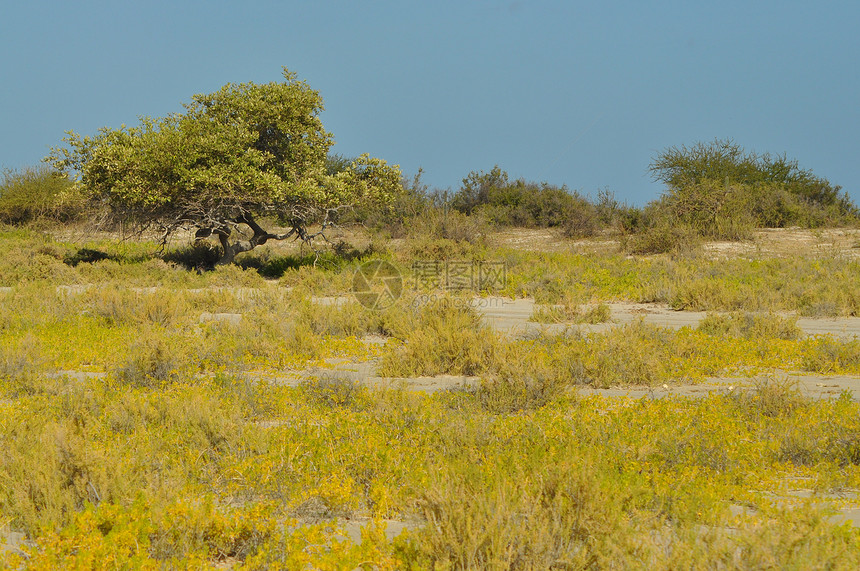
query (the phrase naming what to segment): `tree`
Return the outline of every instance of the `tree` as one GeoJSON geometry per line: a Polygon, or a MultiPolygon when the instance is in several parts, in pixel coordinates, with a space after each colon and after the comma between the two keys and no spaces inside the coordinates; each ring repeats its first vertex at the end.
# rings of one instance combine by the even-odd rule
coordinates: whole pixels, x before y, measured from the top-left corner
{"type": "Polygon", "coordinates": [[[227,84],[215,93],[193,96],[192,102],[184,105],[185,111],[162,118],[141,117],[139,127],[102,128],[96,136],[84,137],[68,131],[64,147],[54,148],[47,160],[57,168],[76,175],[91,200],[106,205],[113,218],[161,229],[165,240],[178,229],[194,229],[198,238],[217,236],[222,246],[221,264],[231,263],[236,255],[272,240],[281,240],[293,237],[308,241],[326,229],[338,210],[358,205],[389,202],[400,187],[400,172],[397,166],[363,155],[333,170],[327,153],[334,141],[318,119],[324,105],[319,94],[284,67],[284,81],[258,85],[253,83],[227,84]],[[278,235],[263,228],[262,218],[273,218],[290,231],[278,235]],[[308,228],[319,223],[323,229],[313,235],[308,228]],[[242,239],[239,231],[250,232],[250,238],[242,239]]]}

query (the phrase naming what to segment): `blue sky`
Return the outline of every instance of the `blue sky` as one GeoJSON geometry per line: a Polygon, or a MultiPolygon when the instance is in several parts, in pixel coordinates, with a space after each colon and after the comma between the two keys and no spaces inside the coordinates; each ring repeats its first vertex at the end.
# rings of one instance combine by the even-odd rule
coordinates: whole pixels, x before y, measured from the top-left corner
{"type": "Polygon", "coordinates": [[[175,0],[171,2],[3,2],[0,14],[0,167],[19,168],[38,163],[68,130],[90,135],[102,126],[133,125],[140,115],[160,116],[180,110],[193,94],[213,91],[226,83],[278,81],[284,65],[321,92],[327,106],[322,121],[338,142],[332,151],[351,156],[366,152],[400,165],[408,175],[423,167],[427,184],[454,190],[471,170],[490,170],[496,163],[513,177],[564,185],[590,195],[605,187],[630,204],[642,204],[657,197],[662,189],[646,172],[651,159],[664,148],[729,137],[749,150],[787,155],[860,199],[860,2],[731,1],[725,2],[587,2],[462,0],[426,2],[236,2],[175,0]]]}

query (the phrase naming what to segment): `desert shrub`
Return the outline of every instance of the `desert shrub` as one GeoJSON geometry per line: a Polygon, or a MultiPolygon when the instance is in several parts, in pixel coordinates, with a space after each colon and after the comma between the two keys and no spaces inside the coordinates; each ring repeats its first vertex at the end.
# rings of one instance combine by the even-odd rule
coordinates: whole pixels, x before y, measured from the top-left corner
{"type": "Polygon", "coordinates": [[[855,338],[850,341],[843,342],[829,336],[820,336],[815,339],[811,348],[803,354],[802,366],[803,370],[825,373],[855,368],[860,366],[860,340],[855,338]]]}
{"type": "Polygon", "coordinates": [[[379,372],[382,376],[412,376],[446,374],[475,375],[485,371],[492,360],[499,343],[497,335],[483,323],[477,311],[461,299],[451,298],[433,300],[416,309],[417,322],[412,330],[406,333],[403,344],[395,348],[385,350],[379,372]]]}
{"type": "Polygon", "coordinates": [[[840,187],[799,167],[797,161],[787,159],[785,155],[777,156],[748,152],[731,140],[716,140],[710,143],[698,143],[690,147],[671,147],[660,153],[652,162],[649,169],[655,179],[666,184],[667,190],[659,203],[668,213],[694,228],[704,236],[720,239],[734,239],[746,236],[752,227],[799,225],[810,227],[839,224],[857,220],[858,209],[840,187]]]}
{"type": "Polygon", "coordinates": [[[219,370],[226,368],[240,370],[255,366],[260,366],[281,368],[294,366],[307,360],[319,358],[326,345],[324,339],[313,331],[306,322],[290,319],[288,314],[258,308],[240,315],[238,322],[227,320],[214,320],[198,325],[199,334],[193,338],[196,360],[208,368],[219,370]]]}
{"type": "Polygon", "coordinates": [[[483,250],[481,246],[473,246],[467,242],[459,242],[445,238],[430,238],[419,236],[409,239],[408,249],[403,262],[426,261],[463,260],[482,255],[483,250]]]}
{"type": "Polygon", "coordinates": [[[483,251],[487,245],[487,237],[490,227],[485,215],[468,215],[452,207],[447,192],[437,192],[426,196],[426,200],[413,216],[404,222],[406,226],[403,233],[408,239],[407,255],[412,258],[440,260],[471,257],[483,251]]]}
{"type": "Polygon", "coordinates": [[[410,237],[414,239],[448,240],[457,243],[484,244],[489,228],[481,216],[469,216],[458,211],[443,207],[428,210],[424,215],[413,221],[413,225],[410,230],[410,237]]]}
{"type": "Polygon", "coordinates": [[[622,526],[617,505],[626,502],[633,490],[617,489],[589,463],[575,466],[565,462],[543,468],[521,467],[524,473],[513,475],[510,479],[482,478],[479,470],[469,470],[464,473],[444,474],[451,483],[431,485],[420,497],[417,505],[428,524],[410,536],[412,553],[417,568],[482,569],[538,569],[598,567],[610,551],[609,544],[626,542],[618,533],[622,526]]]}
{"type": "Polygon", "coordinates": [[[584,312],[578,304],[566,301],[560,305],[536,305],[529,320],[538,323],[574,323],[595,324],[608,322],[611,318],[611,309],[607,304],[602,303],[588,307],[584,312]]]}
{"type": "Polygon", "coordinates": [[[317,378],[306,379],[299,385],[302,391],[310,401],[327,407],[351,407],[366,399],[368,391],[359,381],[344,376],[322,375],[317,378]]]}
{"type": "Polygon", "coordinates": [[[213,243],[205,240],[196,240],[191,245],[187,245],[166,251],[162,257],[165,261],[177,264],[189,270],[194,270],[201,271],[214,269],[221,256],[220,248],[213,243]]]}
{"type": "Polygon", "coordinates": [[[42,219],[58,221],[68,221],[79,216],[84,210],[85,200],[79,188],[72,179],[45,166],[27,168],[18,172],[10,170],[5,171],[0,186],[0,222],[8,224],[20,224],[42,219]]]}
{"type": "Polygon", "coordinates": [[[505,374],[483,379],[478,385],[466,388],[465,391],[485,410],[494,414],[508,414],[523,411],[531,411],[545,406],[563,396],[569,386],[560,375],[548,375],[524,371],[519,374],[505,374]]]}
{"type": "Polygon", "coordinates": [[[193,555],[212,561],[236,560],[243,561],[249,556],[256,553],[260,547],[277,534],[275,520],[271,517],[272,507],[264,505],[256,505],[248,509],[227,509],[216,506],[210,498],[198,503],[179,503],[169,506],[161,513],[156,513],[157,522],[149,537],[149,554],[153,559],[168,562],[176,562],[193,555]]]}
{"type": "Polygon", "coordinates": [[[0,286],[10,286],[28,284],[39,281],[60,284],[73,284],[78,282],[78,273],[62,261],[68,252],[66,247],[55,242],[49,236],[22,231],[18,234],[0,232],[0,238],[6,241],[8,248],[0,260],[0,286]]]}
{"type": "Polygon", "coordinates": [[[573,321],[578,313],[578,307],[574,307],[572,312],[567,307],[559,305],[535,305],[532,314],[529,318],[529,321],[547,324],[555,324],[573,321]]]}
{"type": "Polygon", "coordinates": [[[661,355],[660,347],[668,344],[668,338],[672,335],[668,331],[640,322],[636,322],[610,331],[595,344],[593,357],[587,360],[583,359],[586,365],[582,374],[586,383],[598,387],[606,387],[624,385],[645,385],[652,386],[665,379],[665,363],[661,355]]]}
{"type": "Polygon", "coordinates": [[[766,427],[762,432],[775,443],[775,456],[778,461],[800,466],[815,466],[830,462],[840,467],[860,465],[860,429],[857,425],[855,411],[856,403],[846,390],[836,399],[824,405],[829,410],[824,421],[798,424],[797,419],[814,417],[815,401],[801,393],[796,384],[787,379],[767,379],[756,381],[754,389],[736,394],[733,398],[740,406],[741,413],[755,420],[763,419],[766,427]]]}
{"type": "Polygon", "coordinates": [[[687,225],[664,222],[648,227],[637,234],[625,237],[623,244],[624,249],[629,253],[643,255],[665,253],[676,255],[689,255],[698,251],[702,240],[701,235],[693,228],[687,225]]]}
{"type": "Polygon", "coordinates": [[[397,336],[403,334],[403,322],[410,320],[403,315],[410,300],[402,298],[393,306],[381,311],[368,309],[351,298],[335,298],[332,303],[319,303],[308,300],[301,300],[292,304],[296,322],[306,327],[315,334],[320,336],[359,337],[367,334],[392,335],[397,336]]]}
{"type": "Polygon", "coordinates": [[[573,309],[583,302],[585,298],[580,284],[576,282],[576,277],[567,272],[567,268],[543,267],[541,271],[531,273],[518,287],[517,296],[532,297],[537,305],[561,305],[566,308],[573,309]]]}
{"type": "Polygon", "coordinates": [[[601,220],[598,212],[594,205],[584,198],[574,193],[572,201],[562,210],[563,218],[561,225],[563,235],[569,238],[585,238],[592,237],[598,234],[601,229],[605,224],[601,220]]]}
{"type": "Polygon", "coordinates": [[[773,314],[760,314],[745,312],[737,312],[726,315],[709,313],[699,324],[697,329],[709,335],[722,336],[744,337],[750,339],[774,339],[794,340],[802,337],[802,331],[797,325],[797,317],[784,317],[773,314]]]}
{"type": "Polygon", "coordinates": [[[594,210],[598,218],[601,227],[606,228],[619,233],[627,233],[633,231],[638,228],[641,222],[641,208],[629,205],[618,201],[615,196],[614,192],[607,188],[603,188],[598,190],[596,199],[593,203],[594,210]]]}
{"type": "Polygon", "coordinates": [[[736,389],[732,395],[737,406],[748,416],[783,417],[791,415],[800,407],[807,405],[811,402],[809,398],[803,395],[800,391],[797,382],[786,378],[779,378],[771,376],[759,377],[753,381],[753,387],[749,389],[736,389]]]}
{"type": "Polygon", "coordinates": [[[194,366],[191,355],[186,346],[166,338],[165,334],[156,330],[147,330],[129,347],[128,355],[112,369],[112,376],[124,384],[143,387],[157,387],[178,381],[192,370],[194,366]]]}
{"type": "Polygon", "coordinates": [[[0,344],[0,379],[11,379],[38,374],[45,371],[48,365],[41,349],[41,342],[29,332],[19,340],[3,340],[0,344]]]}
{"type": "Polygon", "coordinates": [[[379,232],[388,237],[401,238],[411,234],[413,224],[419,222],[436,208],[429,186],[422,181],[423,170],[419,169],[412,179],[401,178],[401,187],[389,203],[370,208],[362,207],[344,210],[337,215],[337,223],[345,225],[357,223],[371,230],[379,232]]]}
{"type": "Polygon", "coordinates": [[[534,227],[559,227],[567,237],[587,237],[595,235],[604,225],[600,216],[611,219],[617,206],[612,206],[605,200],[602,211],[576,191],[572,192],[564,186],[560,187],[544,183],[527,182],[523,179],[509,180],[508,174],[496,166],[489,173],[474,171],[464,178],[461,187],[448,202],[447,195],[444,203],[454,209],[468,215],[480,214],[490,223],[501,226],[534,227]]]}
{"type": "Polygon", "coordinates": [[[232,287],[257,288],[266,284],[266,280],[256,271],[252,269],[245,269],[236,264],[217,265],[212,273],[208,276],[208,280],[211,285],[223,287],[232,287]]]}
{"type": "Polygon", "coordinates": [[[698,183],[687,185],[666,196],[658,203],[658,207],[666,210],[666,215],[676,222],[690,227],[703,237],[719,240],[735,240],[751,238],[753,227],[759,225],[754,214],[755,195],[740,185],[726,186],[725,182],[706,180],[698,183]]]}
{"type": "Polygon", "coordinates": [[[611,320],[611,309],[606,303],[600,303],[591,307],[583,313],[581,319],[583,323],[594,324],[604,323],[611,320]]]}
{"type": "Polygon", "coordinates": [[[0,393],[10,398],[17,398],[23,395],[30,395],[50,393],[57,381],[51,378],[54,368],[44,353],[41,341],[30,333],[26,333],[20,340],[0,340],[0,393]]]}
{"type": "Polygon", "coordinates": [[[635,385],[653,386],[672,379],[673,363],[677,362],[677,353],[686,351],[684,344],[677,339],[673,331],[656,327],[639,321],[599,333],[584,334],[580,332],[568,330],[555,335],[541,335],[536,338],[512,342],[497,350],[489,368],[494,378],[517,379],[517,383],[536,383],[537,388],[546,387],[552,389],[577,385],[587,385],[599,388],[635,385]]]}
{"type": "Polygon", "coordinates": [[[104,287],[90,288],[81,294],[78,301],[87,313],[100,317],[106,324],[114,326],[125,325],[157,325],[163,327],[175,326],[188,315],[189,307],[188,300],[180,293],[163,289],[148,291],[137,291],[124,287],[112,285],[104,287]]]}

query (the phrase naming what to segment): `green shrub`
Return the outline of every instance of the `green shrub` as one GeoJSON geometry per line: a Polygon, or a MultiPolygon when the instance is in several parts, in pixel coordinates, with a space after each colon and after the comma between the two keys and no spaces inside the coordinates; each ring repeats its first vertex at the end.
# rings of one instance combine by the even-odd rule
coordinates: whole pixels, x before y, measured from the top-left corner
{"type": "Polygon", "coordinates": [[[469,216],[458,211],[442,208],[430,209],[419,219],[414,220],[414,225],[409,235],[419,239],[423,238],[451,240],[458,243],[481,244],[485,243],[485,238],[489,228],[482,217],[475,215],[469,216]]]}
{"type": "Polygon", "coordinates": [[[201,271],[214,269],[221,256],[221,251],[219,247],[213,243],[203,240],[199,240],[191,244],[167,251],[162,257],[165,261],[177,264],[187,269],[201,271]]]}
{"type": "Polygon", "coordinates": [[[482,379],[479,385],[465,389],[478,403],[485,410],[494,414],[507,414],[538,409],[556,400],[564,395],[569,385],[559,375],[525,374],[499,376],[492,378],[482,379]]]}
{"type": "Polygon", "coordinates": [[[131,345],[128,356],[112,371],[113,376],[123,384],[142,387],[156,387],[179,381],[193,366],[190,352],[183,346],[166,338],[164,333],[153,330],[147,330],[131,345]]]}
{"type": "Polygon", "coordinates": [[[642,255],[666,253],[677,255],[689,255],[698,251],[702,241],[701,235],[693,228],[687,225],[663,223],[649,228],[642,232],[625,238],[622,244],[623,248],[629,253],[642,255]]]}
{"type": "Polygon", "coordinates": [[[798,383],[789,379],[782,379],[771,377],[764,377],[754,380],[752,389],[746,390],[740,389],[733,392],[735,403],[749,416],[756,418],[760,416],[771,417],[786,417],[794,413],[796,409],[810,403],[811,399],[803,395],[798,388],[798,383]]]}
{"type": "Polygon", "coordinates": [[[45,166],[27,168],[18,172],[10,170],[5,171],[0,186],[0,222],[8,224],[22,224],[42,219],[58,221],[68,221],[77,217],[83,212],[85,200],[79,188],[72,179],[45,166]]]}
{"type": "Polygon", "coordinates": [[[14,398],[23,394],[37,394],[45,391],[51,383],[45,375],[52,372],[52,368],[43,353],[40,341],[28,332],[20,341],[14,342],[6,341],[0,343],[0,382],[8,395],[14,398]]]}
{"type": "Polygon", "coordinates": [[[536,305],[530,318],[529,321],[540,323],[562,323],[566,322],[575,323],[596,324],[608,322],[611,317],[611,309],[607,304],[601,303],[593,306],[583,311],[579,305],[565,300],[565,303],[558,305],[536,305]]]}
{"type": "MultiPolygon", "coordinates": [[[[480,214],[493,224],[501,226],[532,227],[560,227],[566,236],[578,238],[596,235],[604,224],[596,206],[576,192],[571,192],[564,186],[560,187],[544,183],[527,182],[523,179],[510,181],[507,173],[496,166],[488,173],[473,171],[464,179],[461,187],[450,200],[450,207],[467,215],[480,214]]],[[[614,211],[609,201],[605,201],[603,215],[611,217],[614,211]]]]}
{"type": "Polygon", "coordinates": [[[584,198],[575,193],[562,211],[564,217],[560,225],[561,226],[563,235],[569,238],[585,238],[592,237],[598,234],[601,229],[605,224],[601,221],[599,212],[594,205],[584,198]]]}
{"type": "Polygon", "coordinates": [[[411,234],[415,223],[419,223],[436,208],[430,195],[429,186],[422,182],[423,170],[419,169],[418,173],[410,180],[403,178],[400,192],[396,193],[391,202],[387,205],[370,208],[360,208],[346,211],[339,217],[338,222],[342,224],[359,223],[365,227],[382,233],[392,238],[401,238],[411,234]]]}
{"type": "Polygon", "coordinates": [[[708,314],[699,324],[697,329],[709,335],[722,336],[743,337],[749,339],[774,339],[795,340],[803,336],[802,330],[797,326],[797,318],[783,317],[773,314],[758,314],[746,312],[735,312],[727,315],[708,314]]]}
{"type": "Polygon", "coordinates": [[[499,347],[498,336],[483,323],[479,314],[462,299],[443,298],[438,300],[433,300],[417,309],[417,322],[412,330],[407,332],[403,345],[387,350],[383,357],[379,371],[382,376],[415,376],[445,374],[466,375],[476,375],[486,371],[499,347]]]}
{"type": "Polygon", "coordinates": [[[307,396],[309,400],[325,407],[352,407],[359,403],[362,399],[366,399],[368,391],[359,381],[342,376],[324,375],[317,378],[304,380],[300,385],[303,393],[307,396]]]}
{"type": "Polygon", "coordinates": [[[841,370],[854,368],[860,365],[860,340],[855,339],[843,343],[829,335],[817,337],[814,344],[808,352],[804,353],[802,365],[803,370],[825,373],[841,370]]]}
{"type": "Polygon", "coordinates": [[[694,228],[704,236],[720,239],[735,239],[744,237],[752,227],[782,227],[790,225],[813,227],[857,222],[858,209],[840,187],[799,167],[797,161],[778,156],[748,152],[731,140],[716,140],[710,143],[698,143],[690,147],[671,147],[660,153],[652,162],[649,168],[655,180],[665,183],[667,189],[659,204],[670,216],[694,228]]]}

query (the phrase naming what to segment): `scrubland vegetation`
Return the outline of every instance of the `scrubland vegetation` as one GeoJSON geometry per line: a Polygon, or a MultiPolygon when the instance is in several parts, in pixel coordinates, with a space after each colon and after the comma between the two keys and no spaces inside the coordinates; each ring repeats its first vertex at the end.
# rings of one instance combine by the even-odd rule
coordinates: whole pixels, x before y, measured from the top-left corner
{"type": "Polygon", "coordinates": [[[451,239],[462,252],[507,262],[503,295],[535,297],[538,321],[571,324],[569,330],[517,339],[489,328],[459,293],[430,297],[408,287],[398,304],[384,311],[370,311],[348,297],[335,304],[320,301],[348,293],[357,265],[371,259],[387,259],[409,277],[412,255],[450,247],[444,238],[414,235],[397,247],[378,239],[372,248],[306,255],[259,248],[236,265],[191,272],[207,248],[180,245],[160,253],[157,242],[108,240],[82,243],[56,240],[37,230],[6,227],[0,235],[7,254],[0,263],[0,436],[5,452],[0,466],[2,529],[26,534],[26,541],[3,557],[7,567],[140,568],[221,566],[255,569],[679,568],[853,568],[860,562],[860,533],[829,518],[835,508],[853,503],[860,481],[860,407],[847,393],[835,400],[812,400],[783,379],[785,370],[860,375],[860,341],[803,335],[795,323],[799,315],[855,316],[858,263],[835,256],[754,257],[715,261],[701,254],[629,257],[622,251],[592,256],[571,252],[543,253],[451,239]],[[712,312],[696,328],[666,329],[639,322],[589,334],[575,324],[607,322],[606,303],[618,300],[657,302],[712,312]],[[714,376],[736,377],[738,387],[697,398],[640,399],[578,395],[577,388],[692,383],[714,376]],[[441,374],[474,375],[476,381],[452,392],[416,393],[407,382],[369,383],[324,372],[342,361],[376,363],[377,375],[395,378],[441,374]],[[349,525],[362,527],[361,541],[345,532],[349,525]],[[405,525],[407,529],[392,538],[385,529],[405,525]],[[796,489],[811,490],[806,500],[792,495],[796,489]]]}
{"type": "Polygon", "coordinates": [[[399,168],[366,156],[355,159],[328,155],[332,137],[319,124],[320,96],[286,70],[284,84],[226,86],[185,106],[187,112],[86,138],[71,133],[48,167],[5,173],[0,192],[0,537],[11,544],[0,552],[0,565],[11,569],[222,568],[271,569],[856,569],[860,564],[860,531],[834,516],[860,504],[860,405],[847,390],[833,399],[811,399],[788,380],[787,373],[860,376],[860,339],[803,333],[799,318],[860,317],[860,260],[845,249],[711,256],[704,241],[751,240],[759,228],[857,228],[858,209],[838,187],[782,156],[751,154],[729,140],[669,149],[655,157],[650,173],[667,186],[663,196],[642,208],[621,204],[608,189],[591,198],[562,186],[511,179],[500,167],[468,174],[455,192],[428,189],[419,176],[398,184],[399,168]],[[408,281],[415,261],[503,262],[506,278],[492,291],[451,291],[408,281]],[[408,282],[392,307],[368,309],[350,295],[358,267],[372,259],[393,265],[408,282]],[[519,336],[492,328],[470,301],[491,294],[535,300],[531,333],[519,336]],[[610,302],[662,303],[674,309],[709,312],[697,327],[667,328],[640,321],[613,324],[610,302]],[[640,398],[602,395],[597,389],[701,384],[717,376],[732,383],[698,397],[640,398]],[[507,228],[551,230],[560,248],[500,243],[497,234],[507,228]],[[419,392],[412,379],[441,375],[463,376],[455,389],[419,392]],[[333,223],[361,229],[358,240],[318,246],[333,223]],[[300,248],[271,245],[290,237],[300,238],[300,248]],[[344,365],[373,373],[344,376],[344,365]]]}

